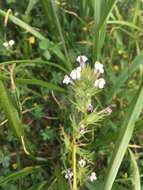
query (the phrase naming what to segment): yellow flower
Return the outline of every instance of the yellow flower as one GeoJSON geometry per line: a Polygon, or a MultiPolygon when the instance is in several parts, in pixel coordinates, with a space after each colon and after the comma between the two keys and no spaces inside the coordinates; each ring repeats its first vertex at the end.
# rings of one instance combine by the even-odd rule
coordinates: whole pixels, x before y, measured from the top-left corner
{"type": "Polygon", "coordinates": [[[12,166],[13,169],[17,169],[18,165],[17,167],[17,163],[13,163],[12,166]]]}
{"type": "Polygon", "coordinates": [[[32,37],[28,37],[30,38],[28,39],[30,44],[35,44],[35,40],[36,41],[34,36],[30,36],[32,37]]]}

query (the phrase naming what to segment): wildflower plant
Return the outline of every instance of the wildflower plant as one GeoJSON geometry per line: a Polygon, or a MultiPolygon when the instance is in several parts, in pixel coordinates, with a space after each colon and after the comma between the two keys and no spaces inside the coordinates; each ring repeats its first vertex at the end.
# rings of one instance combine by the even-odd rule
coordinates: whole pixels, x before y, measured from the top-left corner
{"type": "MultiPolygon", "coordinates": [[[[91,156],[93,153],[86,149],[87,144],[90,144],[90,139],[88,139],[90,134],[97,128],[97,124],[106,116],[111,114],[112,111],[110,107],[104,108],[106,109],[99,110],[99,106],[94,104],[94,99],[100,91],[104,88],[106,83],[103,77],[104,69],[104,65],[96,61],[93,69],[88,62],[87,64],[88,58],[85,56],[80,56],[76,59],[79,63],[79,66],[73,70],[71,72],[69,75],[65,75],[63,82],[66,85],[68,85],[70,93],[68,98],[71,103],[71,112],[70,116],[71,126],[70,131],[66,135],[66,130],[62,132],[64,138],[66,158],[67,158],[66,162],[67,168],[68,168],[66,172],[70,171],[72,174],[69,179],[72,185],[72,189],[75,190],[82,186],[88,181],[92,182],[97,179],[96,174],[92,165],[91,156]]],[[[67,174],[66,177],[67,180],[67,174]]]]}

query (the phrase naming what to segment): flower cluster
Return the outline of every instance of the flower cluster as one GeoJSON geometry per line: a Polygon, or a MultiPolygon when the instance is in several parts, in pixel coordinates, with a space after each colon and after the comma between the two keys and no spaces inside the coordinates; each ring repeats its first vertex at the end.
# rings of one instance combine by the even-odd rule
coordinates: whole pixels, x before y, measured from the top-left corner
{"type": "Polygon", "coordinates": [[[63,83],[67,85],[71,83],[71,89],[69,92],[69,98],[71,102],[72,106],[71,105],[72,111],[70,117],[71,125],[72,129],[69,134],[63,133],[66,152],[69,158],[72,154],[72,164],[70,168],[65,171],[65,178],[71,180],[73,187],[76,183],[80,186],[87,180],[93,183],[97,178],[96,174],[90,166],[92,159],[92,152],[81,147],[86,145],[86,139],[90,137],[92,131],[95,130],[102,118],[111,114],[113,109],[109,106],[99,111],[98,105],[98,101],[95,105],[93,98],[100,92],[100,89],[103,89],[106,83],[103,77],[104,71],[104,65],[97,61],[95,63],[93,69],[89,64],[85,64],[88,62],[88,58],[83,55],[77,57],[77,62],[79,62],[79,66],[71,71],[70,75],[64,75],[63,83]]]}
{"type": "MultiPolygon", "coordinates": [[[[72,179],[73,177],[73,173],[71,169],[67,169],[65,173],[65,179],[72,179]]],[[[95,172],[91,172],[91,173],[88,177],[88,179],[92,182],[98,179],[97,178],[97,177],[95,172]]],[[[86,165],[86,160],[82,158],[83,159],[81,159],[78,161],[79,167],[84,168],[86,165]]]]}
{"type": "Polygon", "coordinates": [[[70,76],[66,75],[64,77],[63,83],[66,84],[72,83],[72,81],[77,80],[81,79],[80,78],[80,76],[82,68],[84,68],[86,61],[88,61],[88,58],[87,57],[83,55],[84,56],[78,56],[77,58],[77,62],[81,63],[80,64],[80,66],[75,69],[71,71],[70,76]]]}
{"type": "Polygon", "coordinates": [[[15,43],[15,41],[13,40],[9,40],[8,42],[4,42],[3,45],[4,47],[8,49],[12,47],[15,43]]]}
{"type": "MultiPolygon", "coordinates": [[[[65,179],[68,179],[66,180],[71,179],[73,178],[73,173],[70,169],[67,169],[66,173],[65,171],[65,179]]],[[[91,181],[89,182],[93,182],[97,180],[97,177],[95,172],[91,172],[91,173],[88,177],[88,179],[91,181]]],[[[82,167],[83,167],[83,166],[82,165],[82,167]]]]}
{"type": "MultiPolygon", "coordinates": [[[[71,84],[69,83],[73,84],[73,81],[78,80],[80,80],[81,75],[81,71],[86,67],[86,63],[88,60],[88,58],[86,56],[82,55],[81,55],[77,57],[77,62],[79,62],[80,66],[79,66],[73,70],[71,72],[69,76],[67,75],[64,76],[63,83],[66,84],[71,84]]],[[[94,86],[100,89],[103,89],[105,84],[107,83],[105,81],[104,78],[100,78],[100,75],[104,73],[104,68],[103,64],[99,63],[101,62],[96,61],[94,65],[94,73],[95,73],[97,78],[94,83],[94,86]]]]}

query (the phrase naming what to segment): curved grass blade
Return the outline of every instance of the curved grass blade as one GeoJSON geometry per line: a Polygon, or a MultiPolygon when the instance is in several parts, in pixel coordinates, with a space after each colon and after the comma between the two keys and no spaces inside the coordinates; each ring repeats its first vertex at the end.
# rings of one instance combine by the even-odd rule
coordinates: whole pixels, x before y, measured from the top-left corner
{"type": "Polygon", "coordinates": [[[131,159],[131,164],[132,174],[131,178],[132,177],[133,190],[141,190],[141,188],[140,175],[139,170],[136,159],[134,154],[131,150],[130,148],[129,150],[130,155],[131,159]]]}
{"type": "Polygon", "coordinates": [[[115,147],[113,154],[112,152],[112,157],[110,162],[106,176],[106,178],[103,190],[111,190],[113,184],[120,166],[127,149],[128,145],[129,142],[132,136],[135,124],[142,110],[143,106],[143,85],[142,83],[139,90],[133,99],[130,105],[122,125],[115,147]]]}
{"type": "Polygon", "coordinates": [[[53,90],[57,91],[62,92],[65,90],[51,83],[46,82],[41,80],[33,79],[24,79],[16,78],[18,79],[14,80],[20,84],[29,84],[43,87],[47,88],[49,90],[53,90]]]}
{"type": "Polygon", "coordinates": [[[132,23],[126,21],[120,20],[117,20],[113,21],[107,21],[107,24],[118,25],[122,26],[120,27],[126,26],[132,29],[135,29],[142,33],[143,33],[143,29],[136,25],[132,23]]]}
{"type": "MultiPolygon", "coordinates": [[[[26,79],[16,78],[15,81],[16,82],[20,84],[33,85],[44,87],[48,89],[48,90],[52,90],[62,92],[64,91],[64,89],[57,86],[51,83],[46,82],[42,80],[32,79],[26,79]]],[[[11,80],[9,78],[3,75],[0,75],[0,80],[5,80],[3,81],[7,80],[11,80]]]]}
{"type": "Polygon", "coordinates": [[[2,185],[11,181],[16,180],[20,178],[30,174],[33,173],[34,173],[40,170],[42,168],[39,166],[35,166],[31,167],[27,167],[19,171],[15,172],[11,174],[6,177],[4,177],[1,179],[0,180],[0,185],[2,185]]]}
{"type": "Polygon", "coordinates": [[[44,64],[48,65],[52,67],[58,68],[60,70],[66,73],[68,73],[68,72],[64,67],[54,63],[46,61],[40,60],[32,60],[28,59],[30,60],[19,60],[9,61],[1,62],[0,64],[2,65],[6,65],[18,63],[21,64],[26,65],[30,64],[29,65],[33,63],[38,64],[44,64]]]}
{"type": "Polygon", "coordinates": [[[22,123],[19,117],[18,112],[14,106],[6,89],[2,81],[0,79],[0,103],[4,111],[10,125],[14,130],[15,131],[17,136],[20,138],[22,137],[20,136],[24,136],[24,131],[22,123]]]}

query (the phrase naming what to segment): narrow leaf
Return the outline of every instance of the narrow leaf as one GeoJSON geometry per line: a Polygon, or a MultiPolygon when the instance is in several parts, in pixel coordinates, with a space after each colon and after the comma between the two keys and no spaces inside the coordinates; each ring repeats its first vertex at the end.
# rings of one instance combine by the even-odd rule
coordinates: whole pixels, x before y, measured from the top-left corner
{"type": "Polygon", "coordinates": [[[2,81],[0,79],[0,103],[4,111],[10,125],[14,130],[19,138],[21,138],[21,136],[24,136],[24,132],[22,123],[19,117],[18,112],[14,106],[8,93],[2,81]]]}
{"type": "Polygon", "coordinates": [[[134,154],[131,150],[130,148],[129,150],[130,155],[131,159],[131,162],[132,176],[133,190],[141,190],[141,188],[140,175],[139,170],[136,159],[134,154]]]}
{"type": "Polygon", "coordinates": [[[140,114],[143,107],[143,88],[141,83],[141,86],[139,90],[134,98],[131,103],[128,110],[122,125],[121,130],[118,137],[117,142],[116,142],[114,151],[112,154],[112,156],[109,167],[108,166],[108,171],[106,175],[106,178],[103,190],[111,190],[113,184],[120,166],[127,149],[128,145],[129,142],[132,136],[135,124],[140,114]]]}
{"type": "Polygon", "coordinates": [[[9,182],[20,178],[27,175],[38,171],[38,169],[39,171],[41,167],[39,166],[35,166],[31,167],[27,167],[17,172],[15,172],[9,175],[8,176],[1,179],[0,180],[0,185],[4,185],[2,184],[7,183],[9,182]]]}

